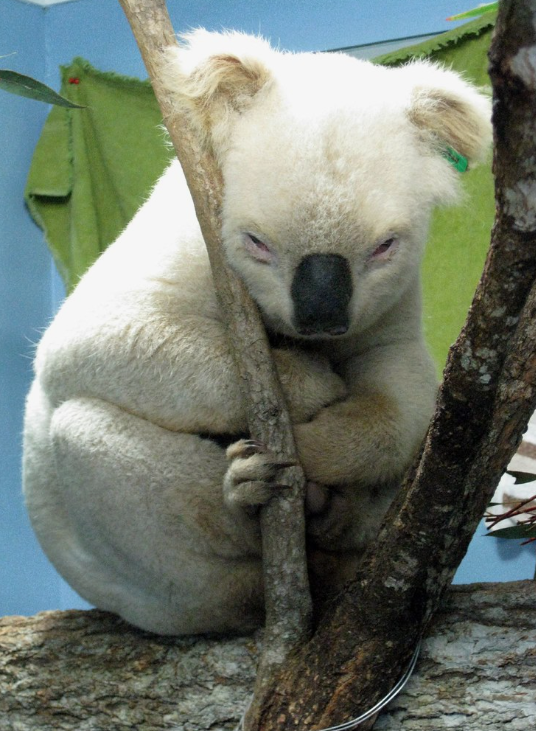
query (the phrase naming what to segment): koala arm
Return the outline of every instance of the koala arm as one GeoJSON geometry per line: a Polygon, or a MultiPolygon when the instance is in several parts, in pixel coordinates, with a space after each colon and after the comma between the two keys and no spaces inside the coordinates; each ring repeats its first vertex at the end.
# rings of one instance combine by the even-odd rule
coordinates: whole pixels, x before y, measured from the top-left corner
{"type": "Polygon", "coordinates": [[[344,367],[344,378],[351,394],[344,401],[330,405],[320,411],[310,422],[296,425],[295,434],[299,455],[309,480],[326,485],[337,485],[353,483],[370,484],[388,483],[400,479],[421,442],[433,411],[437,387],[433,364],[421,342],[410,343],[405,342],[376,348],[347,362],[344,367]]]}
{"type": "MultiPolygon", "coordinates": [[[[190,314],[171,318],[149,307],[140,308],[138,299],[129,305],[108,303],[99,313],[97,304],[89,317],[76,310],[61,313],[44,338],[38,352],[37,373],[52,403],[58,405],[68,399],[82,395],[103,400],[170,430],[194,433],[200,432],[237,434],[247,432],[245,403],[222,322],[212,317],[190,314]]],[[[346,396],[347,390],[341,378],[335,374],[326,358],[291,349],[277,348],[272,351],[293,422],[311,419],[322,407],[346,396]]]]}

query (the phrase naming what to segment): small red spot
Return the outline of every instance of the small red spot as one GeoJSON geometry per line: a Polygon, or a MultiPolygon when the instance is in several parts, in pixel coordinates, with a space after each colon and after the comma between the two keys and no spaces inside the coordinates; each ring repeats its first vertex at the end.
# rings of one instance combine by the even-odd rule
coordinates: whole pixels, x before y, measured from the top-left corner
{"type": "Polygon", "coordinates": [[[80,79],[76,77],[71,77],[68,79],[68,83],[77,85],[80,83],[80,79]]]}

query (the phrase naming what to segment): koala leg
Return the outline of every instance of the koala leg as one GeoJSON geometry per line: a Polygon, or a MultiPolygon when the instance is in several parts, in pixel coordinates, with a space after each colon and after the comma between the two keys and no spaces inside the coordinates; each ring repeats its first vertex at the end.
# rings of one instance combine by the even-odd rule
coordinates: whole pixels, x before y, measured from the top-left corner
{"type": "Polygon", "coordinates": [[[316,614],[321,613],[327,601],[340,591],[348,581],[354,578],[367,546],[373,543],[384,516],[398,489],[398,482],[387,485],[368,486],[364,484],[344,485],[327,489],[327,497],[322,510],[309,513],[307,520],[307,538],[309,575],[316,614]]]}
{"type": "Polygon", "coordinates": [[[97,399],[81,398],[67,401],[52,413],[46,455],[54,461],[52,485],[32,485],[39,475],[29,476],[26,489],[29,510],[44,549],[58,569],[79,593],[96,606],[116,613],[137,626],[162,634],[181,634],[214,631],[247,631],[263,622],[263,594],[258,525],[252,517],[230,511],[223,502],[222,485],[227,466],[224,450],[210,439],[169,431],[97,399]]]}

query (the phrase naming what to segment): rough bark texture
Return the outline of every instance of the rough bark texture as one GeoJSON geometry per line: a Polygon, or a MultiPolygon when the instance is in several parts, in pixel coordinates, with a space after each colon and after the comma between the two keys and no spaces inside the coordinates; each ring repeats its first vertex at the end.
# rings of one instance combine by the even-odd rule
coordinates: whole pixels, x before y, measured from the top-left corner
{"type": "MultiPolygon", "coordinates": [[[[120,0],[138,44],[166,125],[185,174],[208,251],[216,290],[222,309],[234,355],[248,404],[248,422],[251,436],[266,444],[284,462],[293,461],[298,465],[290,418],[273,364],[263,324],[258,311],[241,281],[227,265],[221,241],[222,178],[214,157],[201,146],[185,115],[178,115],[160,81],[164,48],[177,44],[164,0],[120,0]]],[[[303,511],[304,477],[301,466],[286,468],[281,474],[281,482],[293,488],[261,510],[261,521],[267,631],[271,639],[261,663],[268,669],[281,663],[291,647],[309,637],[311,626],[311,604],[306,564],[304,515],[303,511]]]]}
{"type": "Polygon", "coordinates": [[[430,627],[428,638],[424,642],[417,670],[401,695],[393,701],[374,726],[374,731],[438,731],[445,728],[467,731],[493,731],[506,728],[516,731],[529,731],[536,726],[536,696],[533,689],[536,679],[536,644],[532,617],[536,595],[536,584],[529,581],[503,584],[478,584],[452,588],[447,596],[446,606],[438,611],[430,627]]]}
{"type": "MultiPolygon", "coordinates": [[[[100,611],[45,612],[30,618],[8,617],[0,620],[0,728],[4,731],[160,731],[168,728],[183,731],[229,731],[234,730],[253,687],[257,654],[257,638],[210,639],[204,638],[164,638],[137,631],[114,616],[100,611]]],[[[533,636],[536,619],[535,585],[532,581],[500,584],[477,584],[451,589],[444,607],[438,612],[423,644],[416,672],[400,696],[389,707],[374,727],[383,731],[436,731],[447,728],[469,731],[497,731],[506,727],[512,731],[528,731],[536,725],[536,643],[533,636]]]]}
{"type": "Polygon", "coordinates": [[[527,421],[536,405],[536,364],[534,330],[536,259],[536,208],[534,109],[536,105],[536,0],[502,0],[491,58],[491,74],[494,85],[495,164],[497,215],[486,267],[465,326],[450,355],[434,418],[425,441],[422,455],[385,520],[376,544],[364,563],[359,576],[318,628],[312,640],[291,658],[267,694],[257,725],[264,731],[288,729],[320,729],[350,720],[372,705],[396,684],[420,635],[433,614],[464,553],[502,474],[518,445],[527,421]]]}

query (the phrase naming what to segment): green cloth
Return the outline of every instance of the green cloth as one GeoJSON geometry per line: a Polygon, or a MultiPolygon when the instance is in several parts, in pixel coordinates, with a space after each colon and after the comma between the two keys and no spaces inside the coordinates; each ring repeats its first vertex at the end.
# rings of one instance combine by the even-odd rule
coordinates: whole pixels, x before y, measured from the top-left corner
{"type": "MultiPolygon", "coordinates": [[[[460,205],[437,210],[434,215],[423,266],[424,327],[427,341],[440,373],[444,367],[450,346],[456,339],[465,321],[474,292],[481,276],[489,244],[495,209],[493,176],[490,162],[460,175],[465,194],[460,205]]],[[[414,58],[429,58],[462,73],[467,80],[487,89],[490,85],[487,55],[496,17],[495,11],[451,31],[437,36],[431,40],[378,58],[375,62],[394,66],[403,64],[414,58]]]]}
{"type": "MultiPolygon", "coordinates": [[[[75,59],[69,67],[62,68],[62,93],[75,102],[87,105],[85,110],[52,109],[34,155],[25,197],[36,221],[44,228],[48,242],[68,290],[72,288],[86,269],[125,226],[146,196],[171,156],[160,127],[161,118],[149,83],[97,71],[82,59],[75,59]]],[[[494,213],[493,181],[489,163],[461,175],[466,193],[461,206],[437,211],[434,216],[429,243],[423,266],[424,314],[426,337],[439,370],[443,368],[449,347],[459,333],[481,274],[488,246],[494,213]]],[[[453,31],[437,36],[432,40],[382,57],[375,61],[388,65],[398,65],[416,57],[427,57],[453,67],[479,86],[488,86],[487,54],[496,14],[488,14],[453,31]]]]}
{"type": "Polygon", "coordinates": [[[79,111],[54,106],[46,122],[34,154],[25,192],[26,202],[36,222],[43,228],[58,269],[69,291],[74,287],[83,273],[118,235],[144,201],[171,157],[171,152],[164,142],[161,115],[149,83],[98,71],[85,61],[77,57],[68,67],[62,67],[62,94],[87,107],[79,111]]]}

